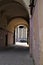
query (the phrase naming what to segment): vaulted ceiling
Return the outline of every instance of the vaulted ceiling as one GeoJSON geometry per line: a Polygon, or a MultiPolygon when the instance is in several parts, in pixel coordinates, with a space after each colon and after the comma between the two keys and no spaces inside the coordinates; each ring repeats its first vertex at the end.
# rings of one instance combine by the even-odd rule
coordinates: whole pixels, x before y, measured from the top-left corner
{"type": "Polygon", "coordinates": [[[9,21],[13,18],[21,17],[26,19],[27,21],[29,17],[29,13],[26,7],[24,0],[0,0],[0,17],[4,15],[6,16],[8,22],[9,24],[9,21]]]}

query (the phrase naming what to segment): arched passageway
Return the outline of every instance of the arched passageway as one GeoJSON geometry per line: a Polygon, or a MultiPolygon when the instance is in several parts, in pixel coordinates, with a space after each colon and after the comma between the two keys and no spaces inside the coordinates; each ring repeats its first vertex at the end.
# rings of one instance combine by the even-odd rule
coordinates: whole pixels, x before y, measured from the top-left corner
{"type": "Polygon", "coordinates": [[[0,39],[0,42],[1,42],[0,44],[1,47],[3,45],[3,46],[6,46],[8,44],[9,45],[9,44],[13,44],[13,38],[10,38],[11,37],[15,36],[13,34],[14,34],[14,31],[15,29],[18,25],[22,25],[22,24],[28,27],[28,24],[27,23],[29,23],[29,14],[25,6],[25,4],[23,3],[23,1],[20,0],[8,0],[6,1],[4,0],[4,1],[0,1],[0,4],[1,6],[0,6],[0,26],[3,30],[1,30],[2,31],[2,34],[0,33],[1,34],[1,37],[0,38],[3,37],[2,41],[1,41],[1,39],[0,39]],[[21,20],[19,18],[21,18],[21,20]],[[12,23],[11,21],[13,21],[12,23]],[[18,21],[20,21],[18,22],[18,21]],[[2,35],[4,35],[2,36],[2,35]],[[5,40],[7,40],[5,41],[5,40]],[[2,42],[2,41],[4,41],[2,42]],[[19,19],[19,20],[18,19],[19,19]],[[23,22],[24,21],[24,22],[23,22]],[[26,21],[26,22],[25,22],[26,21]],[[10,38],[10,39],[9,39],[10,38]],[[10,43],[11,42],[11,43],[10,43]]]}
{"type": "Polygon", "coordinates": [[[29,38],[28,37],[29,37],[29,27],[30,27],[26,20],[22,18],[17,18],[10,21],[9,24],[8,23],[7,30],[10,32],[7,32],[7,35],[8,35],[7,38],[9,39],[7,40],[8,46],[10,45],[11,47],[7,47],[8,48],[3,50],[4,51],[4,53],[3,52],[1,52],[1,57],[3,58],[1,59],[1,64],[2,64],[2,62],[4,62],[3,64],[9,64],[12,65],[13,64],[13,65],[33,65],[33,61],[32,61],[32,58],[29,56],[29,47],[21,47],[21,46],[18,46],[18,47],[13,47],[12,45],[13,45],[13,43],[15,43],[15,39],[14,39],[15,36],[14,34],[15,34],[15,30],[18,25],[22,25],[24,26],[27,27],[27,36],[28,36],[27,38],[27,43],[29,42],[29,38]],[[4,56],[4,58],[2,56],[4,56]],[[14,40],[14,41],[13,40],[14,40]],[[3,54],[2,53],[3,53],[3,54]]]}
{"type": "MultiPolygon", "coordinates": [[[[29,25],[26,20],[25,20],[22,18],[18,18],[11,20],[7,28],[8,32],[9,31],[13,33],[8,33],[8,45],[12,45],[15,44],[15,31],[16,27],[22,25],[27,28],[27,40],[27,44],[29,44],[31,43],[28,43],[29,39],[28,38],[29,34],[28,36],[29,31],[28,33],[29,29],[29,25]]],[[[21,30],[21,32],[22,32],[22,31],[21,30]]],[[[25,33],[25,32],[24,31],[24,33],[25,33]]]]}
{"type": "MultiPolygon", "coordinates": [[[[30,53],[32,56],[34,58],[35,62],[36,65],[43,65],[43,0],[30,0],[30,2],[29,2],[29,0],[0,0],[0,47],[6,47],[6,46],[8,47],[9,45],[13,45],[13,43],[15,43],[14,37],[16,36],[14,34],[15,34],[15,29],[18,25],[23,25],[27,27],[28,30],[27,30],[27,35],[28,35],[27,39],[28,40],[27,43],[30,43],[30,53]],[[32,14],[32,18],[30,19],[30,23],[29,23],[29,12],[31,13],[30,18],[32,14]],[[28,22],[29,24],[28,25],[26,20],[28,20],[28,22]],[[29,8],[29,6],[31,7],[29,8]],[[29,3],[31,3],[29,4],[29,3]],[[34,5],[36,5],[34,6],[34,5]],[[27,6],[25,7],[25,6],[27,6]],[[16,18],[14,19],[14,18],[16,18]],[[25,18],[23,19],[23,18],[25,18]],[[31,24],[29,25],[29,24],[31,24]],[[40,43],[42,43],[40,44],[40,43]],[[30,9],[30,10],[29,9],[30,9]],[[29,11],[28,11],[29,10],[29,11]],[[30,33],[29,32],[30,32],[30,33]],[[30,42],[29,42],[30,41],[30,42]],[[8,46],[7,45],[8,45],[8,46]]],[[[14,51],[13,54],[11,54],[13,52],[5,54],[6,52],[5,53],[1,53],[1,55],[0,55],[0,64],[2,64],[3,65],[2,63],[4,62],[5,63],[5,61],[8,61],[8,62],[6,62],[7,63],[9,62],[10,59],[12,61],[9,65],[11,65],[11,64],[13,61],[12,61],[12,57],[10,57],[10,54],[11,54],[11,56],[13,56],[14,60],[15,60],[15,57],[13,55],[14,54],[14,51]],[[1,56],[3,56],[2,58],[1,56]],[[6,57],[8,57],[8,59],[6,57]],[[9,54],[9,56],[8,55],[9,54]],[[4,56],[3,56],[4,55],[4,56]],[[5,60],[4,59],[5,59],[5,60]],[[7,59],[7,60],[6,59],[7,59]]],[[[28,62],[25,62],[26,65],[32,65],[32,62],[30,62],[28,54],[29,55],[29,53],[25,55],[24,53],[24,56],[26,60],[25,61],[28,61],[29,60],[30,63],[29,64],[27,64],[28,62]],[[28,60],[27,60],[28,59],[28,60]],[[30,63],[31,63],[31,64],[30,63]]],[[[20,65],[25,65],[21,63],[20,65]]],[[[16,58],[16,61],[17,61],[17,58],[16,58]]],[[[16,63],[15,65],[17,65],[16,63]]],[[[14,47],[13,50],[14,50],[14,47]]],[[[6,64],[3,64],[6,65],[6,64]]],[[[23,58],[22,59],[23,60],[23,58]]],[[[11,48],[10,48],[11,49],[11,48]]],[[[26,51],[27,52],[27,51],[26,51]]],[[[16,53],[17,54],[17,53],[16,53]]],[[[18,54],[19,55],[19,54],[18,54]]],[[[23,56],[22,57],[23,57],[23,56]]],[[[14,62],[15,63],[15,62],[14,62]]],[[[19,64],[18,65],[19,65],[19,64]]]]}
{"type": "Polygon", "coordinates": [[[27,27],[23,25],[18,25],[15,29],[14,38],[15,42],[13,43],[16,45],[24,46],[28,47],[29,46],[29,42],[27,45],[27,40],[28,42],[27,37],[27,27]]]}
{"type": "MultiPolygon", "coordinates": [[[[1,31],[2,33],[0,33],[2,35],[0,37],[1,38],[1,44],[0,45],[2,46],[3,45],[5,47],[7,46],[8,47],[8,46],[12,46],[15,43],[15,35],[14,34],[15,34],[15,30],[18,25],[23,25],[27,27],[27,42],[29,44],[31,43],[29,42],[30,39],[29,39],[29,35],[31,34],[29,32],[30,30],[29,27],[30,27],[30,24],[29,24],[29,12],[27,11],[27,8],[25,7],[25,4],[23,3],[23,0],[21,1],[21,0],[7,0],[6,2],[5,0],[0,1],[0,4],[1,6],[0,6],[0,26],[2,30],[1,31]]],[[[26,50],[25,54],[23,53],[25,55],[26,54],[26,57],[24,56],[25,57],[24,59],[24,61],[26,61],[27,63],[26,64],[28,63],[27,61],[29,60],[29,56],[27,60],[25,60],[28,55],[29,51],[28,49],[26,50]],[[27,53],[27,50],[28,50],[28,53],[27,53]]],[[[9,56],[4,54],[5,55],[4,58],[6,59],[6,57],[8,57],[9,56]]],[[[14,56],[11,54],[14,57],[14,60],[15,60],[15,56],[14,56]]],[[[21,55],[21,54],[18,54],[18,55],[21,55]]],[[[10,54],[9,52],[8,54],[10,54]]],[[[10,64],[11,65],[11,64],[13,61],[10,64]]],[[[13,50],[14,50],[14,47],[13,50]]],[[[24,65],[24,62],[23,65],[24,65]]],[[[15,52],[17,54],[16,52],[15,52]]],[[[18,56],[17,57],[18,58],[18,56]]],[[[20,61],[20,59],[19,60],[20,61]]],[[[11,49],[11,48],[10,49],[11,49]]],[[[19,50],[20,50],[20,49],[19,50]]],[[[12,52],[11,52],[12,53],[12,52]]],[[[10,57],[11,58],[11,57],[10,57]]],[[[23,59],[23,58],[22,58],[23,59]]],[[[11,59],[10,59],[11,60],[11,59]]],[[[5,60],[4,60],[5,61],[5,60]]],[[[9,61],[8,62],[9,62],[9,61]]],[[[30,61],[31,62],[31,61],[30,61]]],[[[15,64],[16,65],[16,64],[15,64]]]]}

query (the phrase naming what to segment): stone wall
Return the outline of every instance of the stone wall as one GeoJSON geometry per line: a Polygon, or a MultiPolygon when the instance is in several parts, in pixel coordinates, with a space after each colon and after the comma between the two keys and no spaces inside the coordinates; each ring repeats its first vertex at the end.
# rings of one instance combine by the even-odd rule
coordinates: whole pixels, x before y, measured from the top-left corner
{"type": "MultiPolygon", "coordinates": [[[[7,20],[5,15],[4,13],[2,17],[0,17],[0,47],[5,47],[7,42],[7,45],[11,45],[13,42],[12,38],[13,40],[13,34],[11,32],[7,30],[7,20]],[[7,37],[7,41],[6,39],[6,35],[10,35],[7,37]]],[[[0,14],[1,16],[1,12],[0,14]]]]}
{"type": "Polygon", "coordinates": [[[31,22],[32,31],[31,35],[32,33],[32,38],[31,36],[32,39],[32,43],[33,41],[32,45],[32,49],[33,57],[35,61],[35,64],[38,65],[43,65],[43,0],[37,0],[37,1],[33,15],[32,19],[31,20],[32,24],[31,22]]]}
{"type": "Polygon", "coordinates": [[[6,38],[6,32],[4,30],[0,29],[0,47],[5,47],[5,46],[6,40],[5,42],[6,38]]]}
{"type": "Polygon", "coordinates": [[[39,32],[40,44],[40,65],[43,65],[43,0],[38,0],[38,15],[39,27],[39,32]]]}
{"type": "MultiPolygon", "coordinates": [[[[4,47],[6,42],[5,39],[6,41],[6,36],[7,32],[5,31],[6,29],[7,23],[6,16],[4,14],[1,18],[0,16],[0,47],[4,47]]],[[[0,14],[1,16],[1,12],[0,14]]]]}
{"type": "Polygon", "coordinates": [[[9,32],[8,35],[8,46],[9,46],[13,45],[13,40],[14,42],[13,36],[14,34],[9,32]]]}
{"type": "Polygon", "coordinates": [[[40,52],[39,47],[40,49],[39,44],[39,27],[38,14],[38,2],[37,2],[34,10],[33,15],[30,22],[31,22],[30,25],[30,33],[31,31],[30,36],[31,46],[31,50],[34,61],[35,61],[35,65],[40,65],[39,60],[40,62],[40,52]]]}
{"type": "Polygon", "coordinates": [[[13,33],[6,30],[2,28],[0,28],[0,47],[6,47],[6,42],[7,44],[7,46],[9,46],[13,45],[13,33]],[[7,34],[7,38],[6,40],[6,36],[7,34]]]}

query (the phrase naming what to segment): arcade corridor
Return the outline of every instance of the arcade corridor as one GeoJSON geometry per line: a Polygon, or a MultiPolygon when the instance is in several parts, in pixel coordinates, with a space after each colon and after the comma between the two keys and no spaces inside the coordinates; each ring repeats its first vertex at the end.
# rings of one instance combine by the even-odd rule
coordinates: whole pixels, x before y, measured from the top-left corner
{"type": "Polygon", "coordinates": [[[43,0],[0,0],[0,65],[43,65],[43,0]],[[25,47],[23,46],[15,45],[15,42],[19,42],[21,44],[22,41],[22,45],[25,41],[27,43],[25,47]],[[28,46],[29,44],[29,48],[28,46]]]}

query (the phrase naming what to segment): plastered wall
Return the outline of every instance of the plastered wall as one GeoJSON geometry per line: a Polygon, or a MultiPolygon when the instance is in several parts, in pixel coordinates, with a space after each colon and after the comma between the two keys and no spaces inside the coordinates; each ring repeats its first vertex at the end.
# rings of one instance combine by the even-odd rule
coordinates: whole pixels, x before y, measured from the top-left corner
{"type": "Polygon", "coordinates": [[[37,1],[33,15],[32,20],[31,18],[32,25],[31,23],[33,31],[32,36],[32,40],[33,42],[32,47],[32,51],[35,62],[36,65],[43,65],[43,0],[37,0],[37,1]]]}
{"type": "Polygon", "coordinates": [[[30,34],[31,38],[31,47],[32,49],[31,50],[33,58],[35,62],[35,65],[40,65],[40,52],[39,47],[40,49],[39,40],[39,27],[38,14],[38,3],[37,3],[34,10],[33,15],[30,22],[32,23],[30,23],[30,27],[31,31],[30,29],[31,35],[30,34]]]}
{"type": "Polygon", "coordinates": [[[39,32],[40,44],[40,65],[43,65],[43,0],[38,0],[38,15],[39,27],[39,32]]]}

